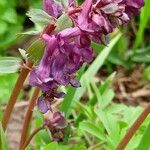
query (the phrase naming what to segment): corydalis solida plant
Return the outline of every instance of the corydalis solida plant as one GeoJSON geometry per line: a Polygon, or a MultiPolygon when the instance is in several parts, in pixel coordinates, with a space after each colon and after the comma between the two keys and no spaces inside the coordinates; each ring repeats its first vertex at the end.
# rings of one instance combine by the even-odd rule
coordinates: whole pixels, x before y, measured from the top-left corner
{"type": "Polygon", "coordinates": [[[52,23],[56,28],[53,28],[53,31],[48,31],[50,30],[49,26],[45,27],[44,28],[40,38],[45,41],[46,47],[42,58],[38,66],[31,72],[30,77],[30,83],[32,86],[36,86],[41,89],[43,94],[39,98],[37,103],[40,111],[44,113],[51,111],[52,113],[51,117],[46,119],[44,123],[48,126],[52,134],[53,140],[63,140],[64,128],[66,127],[63,114],[59,112],[54,111],[51,106],[56,98],[63,98],[65,94],[63,92],[59,92],[59,87],[63,85],[64,86],[70,85],[74,87],[81,87],[80,82],[76,80],[76,72],[81,68],[84,63],[90,63],[93,58],[93,51],[91,47],[91,42],[95,42],[101,44],[105,44],[101,37],[103,36],[107,37],[109,33],[113,32],[115,28],[128,22],[132,16],[134,14],[138,13],[140,8],[144,5],[144,0],[99,0],[95,1],[89,0],[85,0],[81,6],[77,6],[74,0],[68,0],[66,4],[58,2],[54,0],[43,0],[44,7],[44,11],[48,14],[53,18],[50,27],[52,23]],[[72,26],[65,28],[60,31],[56,30],[57,28],[57,22],[64,14],[67,15],[72,22],[72,26]],[[61,136],[55,136],[60,134],[61,136]]]}

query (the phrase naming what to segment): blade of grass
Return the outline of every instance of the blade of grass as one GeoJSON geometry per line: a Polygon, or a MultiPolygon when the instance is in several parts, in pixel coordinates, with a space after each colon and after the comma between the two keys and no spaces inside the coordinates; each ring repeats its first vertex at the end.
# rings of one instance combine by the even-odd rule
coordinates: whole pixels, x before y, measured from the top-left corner
{"type": "Polygon", "coordinates": [[[0,150],[8,150],[8,144],[6,140],[5,134],[2,127],[2,124],[0,122],[0,150]]]}
{"type": "Polygon", "coordinates": [[[150,137],[150,123],[145,131],[143,136],[137,149],[138,150],[146,150],[150,149],[150,139],[149,141],[150,137]]]}
{"type": "Polygon", "coordinates": [[[137,33],[136,39],[134,44],[134,48],[136,48],[140,46],[143,42],[144,34],[145,29],[150,18],[150,13],[149,12],[150,8],[150,4],[149,0],[145,0],[145,5],[142,10],[140,17],[140,25],[139,29],[137,33]]]}

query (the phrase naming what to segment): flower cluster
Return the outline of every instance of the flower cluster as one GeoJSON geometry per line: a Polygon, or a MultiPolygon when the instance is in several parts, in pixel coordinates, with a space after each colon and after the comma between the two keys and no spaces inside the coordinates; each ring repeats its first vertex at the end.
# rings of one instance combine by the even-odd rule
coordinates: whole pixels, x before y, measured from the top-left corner
{"type": "MultiPolygon", "coordinates": [[[[85,0],[81,6],[77,6],[74,0],[67,0],[67,7],[62,3],[55,0],[43,0],[44,10],[45,12],[54,18],[52,22],[54,32],[48,30],[50,29],[48,28],[42,32],[41,38],[45,41],[46,45],[43,57],[38,67],[33,70],[30,75],[30,85],[39,87],[42,90],[43,94],[38,100],[38,106],[41,112],[45,113],[49,111],[53,112],[51,105],[55,98],[64,98],[64,93],[58,91],[58,87],[62,85],[66,86],[70,84],[74,87],[81,87],[80,82],[75,79],[76,73],[81,67],[85,63],[90,63],[93,58],[93,51],[90,46],[92,41],[103,44],[105,42],[101,39],[101,35],[106,36],[110,33],[117,27],[126,23],[129,21],[132,15],[138,13],[140,8],[144,5],[144,0],[85,0]],[[55,31],[55,26],[58,18],[65,13],[69,16],[72,21],[73,26],[63,30],[59,32],[55,31]]],[[[49,119],[49,121],[46,121],[52,132],[58,131],[56,126],[62,122],[65,122],[58,119],[64,120],[62,113],[54,112],[52,119],[49,119]],[[56,122],[54,126],[52,122],[56,122]],[[54,119],[56,121],[50,121],[54,119]]]]}

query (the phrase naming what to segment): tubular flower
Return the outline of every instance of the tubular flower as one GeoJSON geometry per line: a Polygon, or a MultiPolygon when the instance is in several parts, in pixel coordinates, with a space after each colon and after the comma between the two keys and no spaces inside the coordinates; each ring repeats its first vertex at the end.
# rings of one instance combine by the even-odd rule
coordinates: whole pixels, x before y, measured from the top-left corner
{"type": "Polygon", "coordinates": [[[49,15],[54,17],[57,18],[61,15],[63,11],[63,7],[61,3],[55,0],[43,0],[43,7],[44,11],[48,13],[49,15]]]}
{"type": "Polygon", "coordinates": [[[63,6],[65,5],[60,1],[56,0],[43,0],[43,8],[45,12],[46,12],[51,16],[56,17],[54,18],[59,18],[66,9],[68,9],[68,11],[72,11],[76,6],[76,4],[74,0],[66,0],[67,6],[63,6]]]}
{"type": "Polygon", "coordinates": [[[63,141],[65,130],[65,129],[67,125],[66,121],[65,120],[64,115],[60,112],[54,112],[49,118],[45,120],[45,124],[49,129],[51,133],[52,137],[52,140],[55,141],[63,141]]]}
{"type": "Polygon", "coordinates": [[[137,13],[142,6],[144,5],[144,1],[142,0],[136,0],[138,1],[132,0],[97,0],[93,5],[93,1],[91,0],[85,0],[85,1],[82,6],[82,10],[81,12],[78,16],[78,18],[76,22],[78,27],[85,32],[96,35],[105,34],[105,35],[111,33],[114,29],[120,25],[122,25],[130,20],[130,17],[134,14],[132,13],[137,13]]]}
{"type": "MultiPolygon", "coordinates": [[[[144,0],[85,0],[83,4],[79,8],[76,4],[74,0],[68,0],[63,3],[59,1],[55,0],[43,0],[44,11],[55,18],[50,25],[45,27],[40,37],[42,38],[46,45],[43,56],[38,66],[35,67],[31,72],[29,79],[30,85],[39,87],[43,91],[42,96],[40,96],[37,102],[38,108],[42,113],[46,113],[49,111],[52,113],[49,119],[45,119],[45,123],[50,130],[51,131],[53,140],[62,140],[63,138],[64,130],[66,126],[65,118],[61,112],[53,112],[52,108],[51,106],[55,99],[63,98],[66,93],[60,92],[58,90],[61,85],[65,86],[70,85],[74,87],[81,87],[80,82],[76,80],[76,72],[81,68],[84,63],[90,63],[93,59],[93,51],[91,47],[91,42],[93,41],[98,43],[105,44],[100,36],[107,38],[108,34],[112,32],[115,28],[128,22],[133,14],[138,13],[140,9],[144,4],[144,0]],[[55,30],[59,17],[64,13],[66,13],[71,19],[73,23],[73,26],[59,31],[55,30]]],[[[61,20],[58,21],[61,22],[61,20]]]]}
{"type": "Polygon", "coordinates": [[[49,89],[53,88],[57,85],[66,85],[70,84],[75,87],[79,87],[80,83],[79,82],[75,80],[75,75],[77,70],[78,71],[79,70],[83,63],[88,62],[88,63],[92,61],[92,50],[89,46],[89,41],[75,41],[79,39],[75,37],[79,34],[80,34],[80,30],[77,28],[70,28],[72,29],[67,29],[54,36],[50,36],[46,34],[43,35],[43,39],[46,41],[47,45],[45,50],[44,55],[39,65],[36,69],[31,72],[30,79],[30,83],[31,85],[40,87],[44,92],[49,91],[49,89]]]}

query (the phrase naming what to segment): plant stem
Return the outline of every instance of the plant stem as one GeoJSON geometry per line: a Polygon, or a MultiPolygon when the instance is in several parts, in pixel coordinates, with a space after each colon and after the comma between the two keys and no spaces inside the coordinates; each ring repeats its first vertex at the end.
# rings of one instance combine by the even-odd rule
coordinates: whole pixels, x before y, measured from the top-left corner
{"type": "Polygon", "coordinates": [[[144,121],[146,119],[150,112],[150,105],[148,105],[138,118],[136,120],[128,131],[124,137],[121,141],[117,148],[117,150],[124,150],[127,145],[133,136],[140,126],[144,121]]]}
{"type": "MultiPolygon", "coordinates": [[[[20,92],[23,86],[24,82],[27,77],[28,73],[29,75],[30,70],[29,70],[25,67],[23,67],[17,81],[15,86],[13,90],[8,103],[6,108],[4,112],[3,121],[2,119],[2,124],[4,131],[6,130],[8,122],[11,116],[11,114],[17,99],[20,92]]],[[[29,61],[30,62],[27,62],[26,66],[30,68],[33,66],[33,62],[29,61]]]]}
{"type": "Polygon", "coordinates": [[[25,121],[24,119],[23,127],[21,135],[20,143],[19,148],[19,150],[21,150],[21,148],[25,142],[28,135],[29,127],[32,117],[34,107],[36,103],[36,101],[38,97],[40,90],[40,89],[36,87],[33,94],[32,98],[31,98],[29,106],[27,112],[25,116],[25,121]]]}
{"type": "Polygon", "coordinates": [[[23,147],[19,150],[25,150],[25,149],[29,144],[34,136],[40,131],[46,128],[45,127],[43,124],[43,126],[36,129],[35,129],[28,139],[27,139],[23,145],[23,147]]]}

